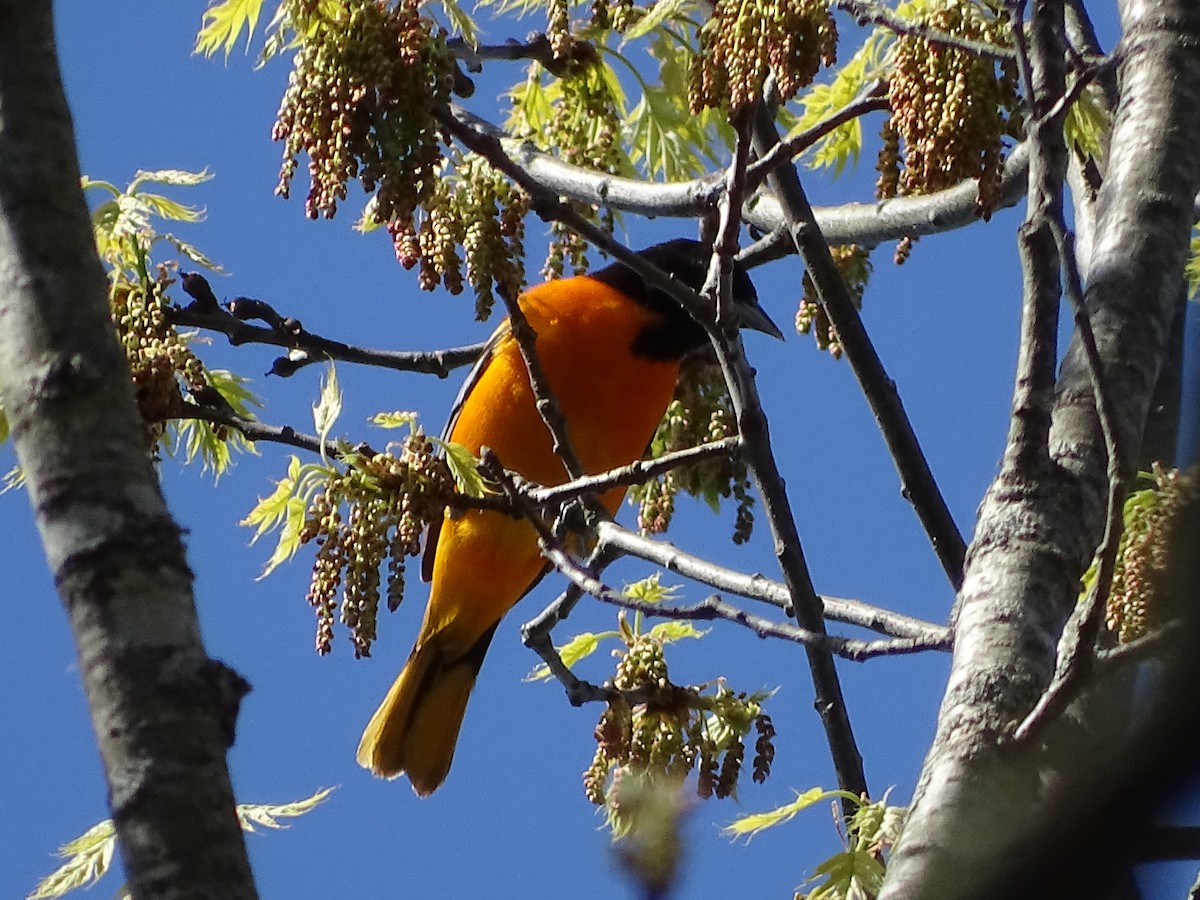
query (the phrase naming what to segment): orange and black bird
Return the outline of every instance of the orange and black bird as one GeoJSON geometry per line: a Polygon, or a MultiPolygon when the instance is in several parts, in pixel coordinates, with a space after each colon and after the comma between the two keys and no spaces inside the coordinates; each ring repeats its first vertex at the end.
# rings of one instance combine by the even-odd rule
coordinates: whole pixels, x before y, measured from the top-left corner
{"type": "MultiPolygon", "coordinates": [[[[440,786],[448,773],[469,695],[499,621],[547,570],[530,523],[492,511],[448,512],[427,536],[422,574],[433,583],[424,620],[409,659],[366,728],[357,751],[358,763],[383,778],[407,775],[417,795],[427,796],[440,786]]],[[[536,354],[565,418],[570,441],[587,474],[597,474],[635,461],[646,449],[672,397],[683,356],[708,344],[704,330],[672,297],[647,285],[633,269],[618,263],[589,274],[536,285],[519,296],[520,307],[536,334],[536,354]]],[[[563,484],[567,475],[537,409],[523,357],[506,321],[500,324],[461,390],[444,437],[477,453],[489,446],[506,468],[543,485],[563,484]]],[[[649,247],[638,255],[697,292],[705,280],[712,249],[697,241],[679,239],[649,247]]],[[[760,306],[746,270],[735,264],[731,290],[741,326],[783,337],[760,306]]],[[[614,514],[626,490],[616,486],[599,499],[614,514]]]]}

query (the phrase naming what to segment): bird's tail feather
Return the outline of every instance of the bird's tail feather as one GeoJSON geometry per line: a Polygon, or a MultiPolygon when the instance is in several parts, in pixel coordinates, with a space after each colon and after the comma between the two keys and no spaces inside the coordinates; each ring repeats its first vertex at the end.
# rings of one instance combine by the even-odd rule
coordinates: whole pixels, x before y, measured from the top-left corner
{"type": "Polygon", "coordinates": [[[357,762],[379,776],[390,779],[406,773],[418,796],[427,796],[439,787],[448,773],[471,690],[495,630],[493,625],[466,653],[449,657],[437,634],[418,642],[404,667],[366,727],[357,751],[357,762]]]}

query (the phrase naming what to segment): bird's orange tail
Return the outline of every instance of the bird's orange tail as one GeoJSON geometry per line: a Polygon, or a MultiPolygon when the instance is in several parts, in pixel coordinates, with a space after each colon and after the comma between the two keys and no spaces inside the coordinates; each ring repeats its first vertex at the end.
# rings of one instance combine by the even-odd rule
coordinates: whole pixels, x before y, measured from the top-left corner
{"type": "Polygon", "coordinates": [[[418,796],[428,796],[442,784],[449,770],[468,700],[488,646],[495,630],[493,625],[467,653],[448,658],[438,634],[419,640],[403,669],[366,727],[357,750],[357,762],[378,776],[392,778],[406,774],[418,796]]]}

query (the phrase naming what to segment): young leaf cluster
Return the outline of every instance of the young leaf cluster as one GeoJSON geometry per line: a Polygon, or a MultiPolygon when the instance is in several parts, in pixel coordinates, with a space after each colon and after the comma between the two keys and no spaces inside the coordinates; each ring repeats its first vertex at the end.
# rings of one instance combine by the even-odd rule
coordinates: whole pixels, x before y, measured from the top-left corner
{"type": "MultiPolygon", "coordinates": [[[[76,890],[90,887],[106,874],[110,867],[117,845],[117,836],[112,819],[105,819],[89,829],[82,835],[59,848],[56,855],[65,860],[59,868],[41,880],[25,900],[54,900],[76,890]]],[[[277,829],[287,828],[281,819],[294,818],[307,814],[323,802],[332,792],[333,788],[322,788],[307,798],[283,804],[239,804],[235,811],[242,829],[247,832],[255,832],[255,826],[277,829]]],[[[115,895],[120,900],[130,896],[126,887],[122,886],[115,895]]]]}
{"type": "Polygon", "coordinates": [[[124,191],[109,182],[84,178],[83,188],[110,195],[93,209],[93,229],[99,253],[108,270],[111,317],[128,362],[149,448],[164,447],[170,454],[182,454],[187,463],[197,459],[219,476],[232,462],[232,449],[253,452],[253,446],[234,429],[188,417],[188,398],[214,390],[238,415],[253,419],[251,407],[262,405],[246,387],[245,379],[229,371],[208,369],[193,352],[189,336],[180,333],[168,319],[169,289],[175,283],[174,262],[156,263],[151,254],[163,243],[193,262],[215,271],[219,268],[194,246],[168,232],[157,231],[155,220],[193,223],[202,219],[204,211],[181,203],[153,190],[151,186],[185,187],[199,185],[211,177],[207,172],[165,171],[139,172],[124,191]]]}
{"type": "Polygon", "coordinates": [[[886,793],[880,801],[870,802],[841,790],[828,791],[815,787],[802,793],[797,792],[794,800],[775,809],[738,818],[724,829],[726,836],[751,838],[768,829],[788,822],[801,812],[823,802],[847,800],[856,804],[855,811],[843,828],[840,817],[836,817],[844,849],[818,865],[809,880],[810,890],[796,892],[797,900],[854,900],[878,895],[886,869],[887,854],[899,839],[907,813],[906,808],[889,805],[886,793]]]}

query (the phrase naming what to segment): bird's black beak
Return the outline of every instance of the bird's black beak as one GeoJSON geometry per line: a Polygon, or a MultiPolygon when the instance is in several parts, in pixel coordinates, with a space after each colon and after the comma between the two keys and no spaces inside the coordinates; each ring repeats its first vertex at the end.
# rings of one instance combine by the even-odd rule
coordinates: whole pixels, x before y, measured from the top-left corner
{"type": "Polygon", "coordinates": [[[784,340],[784,334],[756,301],[747,302],[743,301],[735,303],[735,309],[737,313],[740,327],[754,330],[764,333],[780,340],[784,340]]]}

